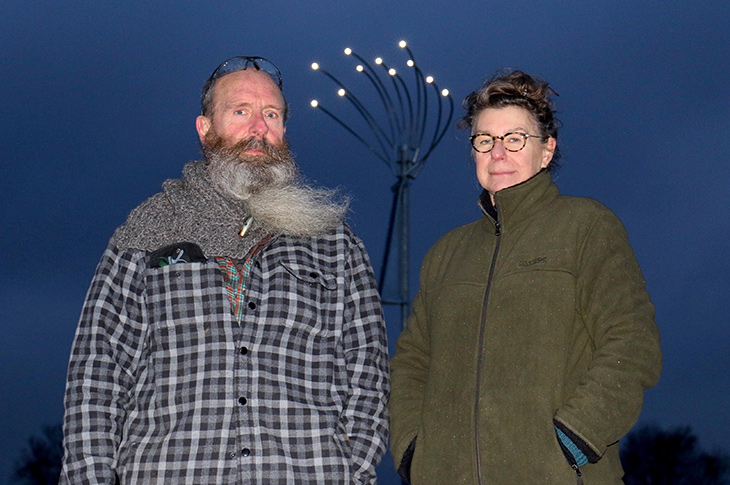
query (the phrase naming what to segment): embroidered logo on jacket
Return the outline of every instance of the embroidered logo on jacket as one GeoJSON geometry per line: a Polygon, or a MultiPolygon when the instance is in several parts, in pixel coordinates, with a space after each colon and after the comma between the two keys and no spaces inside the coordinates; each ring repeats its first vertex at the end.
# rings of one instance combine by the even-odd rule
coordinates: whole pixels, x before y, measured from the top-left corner
{"type": "Polygon", "coordinates": [[[547,261],[547,257],[538,257],[528,261],[522,261],[518,263],[518,266],[523,267],[527,267],[532,266],[538,264],[545,264],[547,261]]]}

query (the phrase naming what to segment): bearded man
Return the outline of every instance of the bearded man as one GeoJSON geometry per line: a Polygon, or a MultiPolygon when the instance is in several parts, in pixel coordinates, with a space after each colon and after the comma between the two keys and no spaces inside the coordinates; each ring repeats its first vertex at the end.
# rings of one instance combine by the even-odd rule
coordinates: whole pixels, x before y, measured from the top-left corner
{"type": "Polygon", "coordinates": [[[195,122],[205,160],[187,163],[181,179],[165,181],[163,191],[137,207],[114,234],[98,266],[85,301],[71,353],[65,398],[63,484],[92,484],[239,484],[376,483],[374,470],[386,448],[389,383],[385,329],[371,264],[361,242],[342,221],[348,205],[333,192],[307,186],[301,178],[284,137],[288,108],[281,89],[281,74],[268,60],[256,57],[235,57],[218,66],[202,89],[202,113],[195,122]]]}

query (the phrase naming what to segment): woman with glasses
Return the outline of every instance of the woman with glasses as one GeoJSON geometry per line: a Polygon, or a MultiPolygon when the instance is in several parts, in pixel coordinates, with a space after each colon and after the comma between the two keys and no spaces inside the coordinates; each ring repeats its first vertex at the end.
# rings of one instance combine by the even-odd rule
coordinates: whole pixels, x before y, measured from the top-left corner
{"type": "Polygon", "coordinates": [[[495,76],[465,99],[466,114],[457,126],[470,130],[477,178],[484,191],[479,198],[481,218],[442,237],[428,253],[422,265],[420,287],[407,325],[400,337],[392,363],[391,446],[400,475],[412,484],[461,484],[552,483],[621,484],[622,471],[617,444],[638,419],[644,391],[658,382],[661,364],[658,330],[654,322],[654,308],[623,226],[613,213],[595,200],[561,195],[550,177],[558,161],[558,123],[552,107],[553,90],[543,81],[519,71],[495,76]]]}

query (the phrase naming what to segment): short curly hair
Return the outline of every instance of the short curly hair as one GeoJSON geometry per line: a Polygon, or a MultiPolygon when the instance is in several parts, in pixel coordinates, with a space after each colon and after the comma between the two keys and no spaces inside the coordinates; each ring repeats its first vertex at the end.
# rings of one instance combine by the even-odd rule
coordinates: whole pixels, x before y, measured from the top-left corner
{"type": "MultiPolygon", "coordinates": [[[[486,81],[480,89],[471,93],[465,98],[463,103],[466,113],[457,123],[456,128],[473,130],[477,118],[484,109],[514,106],[526,109],[535,121],[542,137],[554,137],[557,142],[559,121],[555,116],[552,97],[558,95],[545,81],[518,70],[505,71],[501,70],[486,81]]],[[[547,170],[555,170],[559,164],[560,153],[557,144],[552,158],[547,170]]]]}

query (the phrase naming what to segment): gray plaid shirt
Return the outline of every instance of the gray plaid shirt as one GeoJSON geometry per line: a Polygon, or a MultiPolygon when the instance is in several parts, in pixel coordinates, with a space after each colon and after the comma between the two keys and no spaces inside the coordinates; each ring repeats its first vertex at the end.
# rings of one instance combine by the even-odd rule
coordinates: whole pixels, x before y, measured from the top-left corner
{"type": "Polygon", "coordinates": [[[385,328],[370,262],[360,240],[344,225],[332,233],[311,238],[280,237],[271,241],[256,258],[247,290],[244,317],[240,326],[232,314],[220,267],[214,259],[151,268],[149,252],[117,249],[112,240],[99,263],[85,302],[71,354],[65,402],[63,484],[113,484],[117,478],[121,484],[236,484],[375,483],[375,467],[385,450],[387,438],[387,400],[389,389],[385,328]]]}

